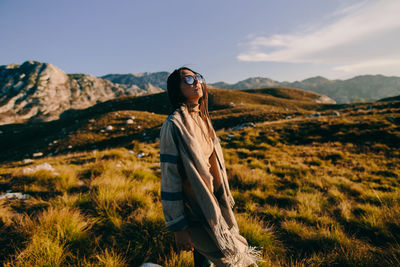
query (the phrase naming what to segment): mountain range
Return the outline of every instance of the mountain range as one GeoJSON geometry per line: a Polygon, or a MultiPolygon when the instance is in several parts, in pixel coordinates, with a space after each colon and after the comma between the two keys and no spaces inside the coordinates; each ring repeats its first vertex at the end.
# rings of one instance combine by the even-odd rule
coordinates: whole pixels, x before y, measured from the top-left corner
{"type": "Polygon", "coordinates": [[[329,97],[340,103],[344,103],[365,102],[376,101],[382,98],[391,97],[400,95],[400,77],[389,77],[381,75],[364,75],[345,80],[330,80],[320,76],[306,79],[301,81],[289,82],[280,82],[267,78],[257,77],[245,79],[234,84],[230,84],[223,82],[219,82],[211,84],[212,87],[227,89],[251,89],[258,88],[283,87],[298,88],[318,93],[329,97]]]}
{"type": "MultiPolygon", "coordinates": [[[[134,74],[110,74],[100,77],[84,74],[68,74],[51,64],[32,61],[27,61],[20,65],[15,64],[0,66],[0,124],[19,123],[30,121],[48,121],[56,119],[64,112],[68,110],[84,109],[97,103],[121,97],[158,93],[166,90],[166,82],[169,72],[161,72],[134,74]]],[[[365,75],[346,80],[331,80],[321,77],[316,77],[294,82],[279,82],[268,78],[254,77],[232,84],[221,82],[209,84],[210,87],[225,89],[244,89],[266,88],[273,90],[266,93],[272,94],[274,88],[297,88],[309,91],[317,93],[318,97],[312,97],[323,103],[334,103],[334,101],[342,103],[373,101],[383,98],[392,97],[400,95],[400,77],[387,77],[380,75],[365,75]]]]}

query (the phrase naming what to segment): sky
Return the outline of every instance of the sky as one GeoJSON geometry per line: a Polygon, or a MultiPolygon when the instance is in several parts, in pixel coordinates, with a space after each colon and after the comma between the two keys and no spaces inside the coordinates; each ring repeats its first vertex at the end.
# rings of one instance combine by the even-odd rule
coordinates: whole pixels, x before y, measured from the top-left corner
{"type": "Polygon", "coordinates": [[[264,77],[279,81],[295,81],[317,76],[323,76],[330,79],[345,79],[364,74],[380,74],[388,76],[400,76],[400,0],[205,0],[199,1],[163,0],[0,0],[0,65],[20,64],[28,60],[51,63],[67,73],[83,73],[98,76],[114,73],[136,73],[166,71],[171,72],[178,67],[187,66],[202,74],[209,83],[221,81],[232,83],[251,77],[264,77]]]}

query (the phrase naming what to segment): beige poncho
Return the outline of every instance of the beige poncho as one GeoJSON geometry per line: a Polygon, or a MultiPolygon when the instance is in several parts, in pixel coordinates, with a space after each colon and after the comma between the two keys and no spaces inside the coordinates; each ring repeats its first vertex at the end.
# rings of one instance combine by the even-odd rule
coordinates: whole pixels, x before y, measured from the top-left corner
{"type": "Polygon", "coordinates": [[[248,246],[246,241],[239,233],[237,224],[232,209],[234,201],[229,188],[222,151],[220,144],[210,123],[211,135],[218,164],[219,176],[220,181],[213,181],[216,177],[211,174],[209,166],[209,159],[204,157],[200,143],[196,138],[195,131],[196,126],[185,105],[183,105],[167,118],[162,127],[160,137],[160,155],[162,179],[161,184],[161,199],[167,228],[174,232],[190,226],[192,221],[200,221],[204,223],[207,230],[229,263],[228,266],[248,266],[255,263],[260,257],[260,253],[248,246]],[[190,192],[186,192],[182,184],[186,178],[191,187],[190,192]],[[195,212],[187,212],[189,209],[195,212]],[[213,187],[218,184],[218,188],[213,187]]]}

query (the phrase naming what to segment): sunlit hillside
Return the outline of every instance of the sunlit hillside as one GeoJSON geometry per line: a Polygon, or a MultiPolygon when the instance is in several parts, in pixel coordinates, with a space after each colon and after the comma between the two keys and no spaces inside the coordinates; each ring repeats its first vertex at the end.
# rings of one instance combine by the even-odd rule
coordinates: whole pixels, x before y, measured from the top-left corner
{"type": "Polygon", "coordinates": [[[292,100],[307,101],[318,103],[326,103],[333,104],[336,102],[326,96],[322,95],[309,91],[295,88],[279,87],[272,87],[268,88],[258,89],[254,89],[242,90],[246,92],[258,94],[265,94],[280,98],[288,99],[292,100]]]}
{"type": "MultiPolygon", "coordinates": [[[[160,126],[163,121],[171,111],[168,102],[167,93],[161,93],[137,97],[125,97],[100,103],[89,108],[81,110],[69,110],[64,112],[59,120],[46,122],[0,125],[1,136],[0,143],[0,161],[13,159],[20,160],[29,157],[36,153],[43,153],[43,155],[56,155],[61,153],[118,147],[128,147],[131,140],[149,141],[157,138],[160,126]]],[[[283,118],[296,114],[307,114],[326,107],[322,104],[318,104],[297,99],[289,100],[265,94],[255,94],[238,91],[215,89],[210,91],[209,102],[209,108],[213,116],[215,128],[233,127],[238,124],[246,122],[255,122],[283,118]]]]}
{"type": "MultiPolygon", "coordinates": [[[[223,147],[230,184],[236,203],[235,210],[241,232],[252,246],[262,247],[264,260],[259,266],[398,266],[400,262],[400,102],[382,102],[346,105],[317,104],[306,99],[289,99],[260,92],[216,90],[210,92],[210,113],[223,147]]],[[[42,123],[1,126],[0,205],[0,260],[6,266],[139,266],[144,262],[151,262],[166,266],[193,266],[192,254],[176,252],[172,234],[165,229],[160,200],[159,130],[169,111],[166,93],[155,95],[109,101],[81,111],[69,111],[58,121],[42,123]]]]}

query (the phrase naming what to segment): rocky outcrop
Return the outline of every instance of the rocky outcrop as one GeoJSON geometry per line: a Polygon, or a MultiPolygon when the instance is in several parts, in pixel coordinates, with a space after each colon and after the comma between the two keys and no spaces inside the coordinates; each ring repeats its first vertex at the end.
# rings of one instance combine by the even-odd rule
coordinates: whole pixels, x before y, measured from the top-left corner
{"type": "Polygon", "coordinates": [[[27,61],[21,65],[13,64],[12,65],[0,66],[0,124],[17,123],[36,120],[47,121],[57,119],[62,112],[69,109],[79,109],[86,108],[100,102],[124,95],[136,94],[135,93],[109,81],[89,75],[79,74],[67,74],[58,68],[50,64],[31,61],[27,61]]]}

